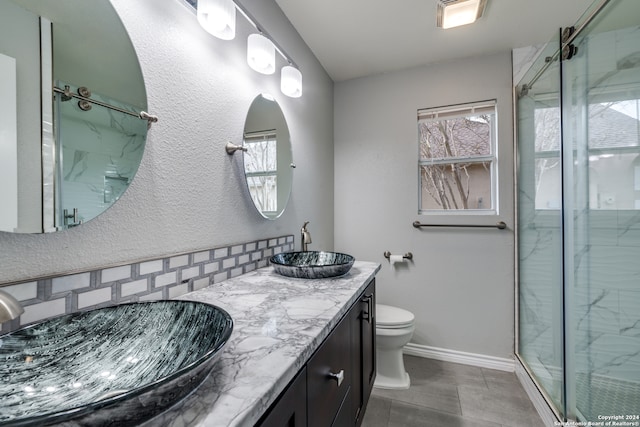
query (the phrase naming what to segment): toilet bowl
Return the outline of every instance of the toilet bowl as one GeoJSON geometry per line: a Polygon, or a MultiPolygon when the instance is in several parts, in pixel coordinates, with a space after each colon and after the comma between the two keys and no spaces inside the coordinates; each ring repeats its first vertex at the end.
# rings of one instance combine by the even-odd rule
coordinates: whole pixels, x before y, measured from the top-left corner
{"type": "Polygon", "coordinates": [[[408,311],[400,308],[380,304],[376,304],[376,359],[377,373],[374,387],[385,389],[407,389],[410,385],[410,378],[405,370],[402,349],[410,340],[414,331],[414,314],[408,311]]]}

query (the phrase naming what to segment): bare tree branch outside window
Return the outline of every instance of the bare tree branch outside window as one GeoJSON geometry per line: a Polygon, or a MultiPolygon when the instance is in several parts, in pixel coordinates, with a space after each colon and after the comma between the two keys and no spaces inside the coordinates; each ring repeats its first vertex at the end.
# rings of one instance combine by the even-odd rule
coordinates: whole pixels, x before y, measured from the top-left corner
{"type": "Polygon", "coordinates": [[[492,209],[492,169],[495,158],[493,144],[495,113],[456,116],[452,118],[419,120],[420,173],[422,192],[421,210],[451,210],[492,209]]]}
{"type": "Polygon", "coordinates": [[[247,150],[244,154],[244,160],[245,172],[250,194],[256,205],[261,212],[273,212],[277,211],[277,146],[276,135],[266,133],[258,137],[251,137],[245,136],[245,146],[247,150]]]}

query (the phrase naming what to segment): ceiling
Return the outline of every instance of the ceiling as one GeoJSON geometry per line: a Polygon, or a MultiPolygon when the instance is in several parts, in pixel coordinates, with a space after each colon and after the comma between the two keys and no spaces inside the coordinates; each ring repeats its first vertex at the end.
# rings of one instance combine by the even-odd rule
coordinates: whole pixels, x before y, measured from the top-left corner
{"type": "Polygon", "coordinates": [[[484,16],[474,24],[446,30],[436,28],[436,9],[438,0],[275,0],[335,82],[432,63],[467,57],[490,54],[546,42],[557,33],[559,28],[573,25],[594,0],[488,0],[484,16]]]}

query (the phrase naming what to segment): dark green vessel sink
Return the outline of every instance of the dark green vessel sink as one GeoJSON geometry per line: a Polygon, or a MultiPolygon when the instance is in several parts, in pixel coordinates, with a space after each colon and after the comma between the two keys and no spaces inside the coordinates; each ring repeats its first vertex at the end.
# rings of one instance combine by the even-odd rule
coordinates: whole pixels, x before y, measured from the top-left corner
{"type": "Polygon", "coordinates": [[[341,253],[320,251],[306,251],[304,252],[287,252],[278,254],[271,257],[270,261],[273,266],[276,273],[284,276],[309,279],[327,278],[341,276],[347,273],[352,267],[355,260],[353,256],[341,253]]]}
{"type": "Polygon", "coordinates": [[[133,303],[65,315],[46,320],[0,337],[0,426],[40,426],[64,422],[65,425],[118,426],[136,425],[156,415],[186,396],[205,379],[231,334],[234,325],[228,313],[220,308],[209,304],[187,301],[154,301],[156,302],[133,303]]]}

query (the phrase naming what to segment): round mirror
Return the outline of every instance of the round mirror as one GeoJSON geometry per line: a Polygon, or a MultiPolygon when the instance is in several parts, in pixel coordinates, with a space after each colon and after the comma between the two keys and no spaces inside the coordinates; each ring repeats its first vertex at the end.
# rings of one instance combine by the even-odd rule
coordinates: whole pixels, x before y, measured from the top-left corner
{"type": "Polygon", "coordinates": [[[245,176],[250,195],[257,210],[267,219],[275,219],[279,217],[286,207],[291,192],[294,168],[289,130],[283,112],[273,97],[266,94],[261,94],[255,98],[250,107],[245,124],[243,140],[243,145],[246,150],[243,154],[245,176]]]}
{"type": "Polygon", "coordinates": [[[139,113],[147,109],[145,88],[137,57],[126,31],[109,0],[4,0],[0,5],[0,109],[0,231],[31,233],[51,232],[79,225],[97,216],[116,202],[131,182],[138,168],[144,150],[148,122],[139,117],[139,113]]]}

